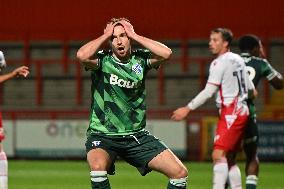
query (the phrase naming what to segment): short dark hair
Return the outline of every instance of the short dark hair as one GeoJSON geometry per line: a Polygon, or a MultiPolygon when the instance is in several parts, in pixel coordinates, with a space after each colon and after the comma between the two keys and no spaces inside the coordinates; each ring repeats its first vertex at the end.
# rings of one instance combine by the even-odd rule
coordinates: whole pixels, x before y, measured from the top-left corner
{"type": "Polygon", "coordinates": [[[221,33],[223,40],[228,42],[228,48],[231,44],[233,39],[233,34],[231,30],[226,28],[216,28],[212,30],[211,33],[221,33]]]}
{"type": "Polygon", "coordinates": [[[248,35],[245,35],[241,37],[240,38],[238,44],[239,48],[242,52],[246,51],[250,51],[257,47],[260,47],[259,41],[261,40],[256,36],[251,34],[246,34],[248,35]]]}

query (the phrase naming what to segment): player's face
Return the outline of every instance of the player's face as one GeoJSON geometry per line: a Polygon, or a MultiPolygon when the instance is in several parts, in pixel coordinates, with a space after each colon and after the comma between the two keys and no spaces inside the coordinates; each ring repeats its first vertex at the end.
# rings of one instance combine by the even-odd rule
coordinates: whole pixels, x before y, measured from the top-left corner
{"type": "Polygon", "coordinates": [[[121,25],[116,25],[113,32],[111,44],[114,55],[119,59],[120,59],[124,60],[128,58],[130,54],[130,40],[127,35],[123,26],[121,25]]]}
{"type": "Polygon", "coordinates": [[[220,55],[224,53],[228,50],[227,45],[228,47],[228,42],[223,40],[222,35],[221,33],[211,33],[209,43],[209,48],[212,53],[212,54],[216,55],[220,55]]]}

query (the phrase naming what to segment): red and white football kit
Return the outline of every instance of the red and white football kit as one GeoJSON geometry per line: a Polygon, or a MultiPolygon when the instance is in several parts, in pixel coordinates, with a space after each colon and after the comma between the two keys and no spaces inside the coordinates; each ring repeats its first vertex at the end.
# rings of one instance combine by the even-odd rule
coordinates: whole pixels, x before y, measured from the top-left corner
{"type": "Polygon", "coordinates": [[[239,151],[240,145],[248,117],[249,113],[246,101],[248,97],[248,88],[253,88],[247,74],[245,64],[242,58],[238,55],[231,52],[228,52],[219,56],[211,62],[209,73],[208,84],[210,84],[218,86],[218,90],[216,100],[217,105],[220,110],[220,115],[215,135],[214,142],[214,149],[221,149],[225,151],[239,151]]]}

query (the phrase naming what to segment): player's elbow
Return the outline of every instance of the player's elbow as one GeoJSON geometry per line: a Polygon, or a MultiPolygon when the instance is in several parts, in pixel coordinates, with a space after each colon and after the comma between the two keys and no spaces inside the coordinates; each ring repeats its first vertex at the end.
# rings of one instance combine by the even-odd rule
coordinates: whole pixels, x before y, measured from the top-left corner
{"type": "Polygon", "coordinates": [[[172,50],[169,48],[167,48],[167,51],[166,49],[162,56],[163,60],[169,60],[171,58],[172,54],[172,50]]]}
{"type": "Polygon", "coordinates": [[[82,62],[86,61],[88,58],[85,54],[85,53],[79,50],[79,52],[78,50],[76,56],[79,61],[82,62]]]}

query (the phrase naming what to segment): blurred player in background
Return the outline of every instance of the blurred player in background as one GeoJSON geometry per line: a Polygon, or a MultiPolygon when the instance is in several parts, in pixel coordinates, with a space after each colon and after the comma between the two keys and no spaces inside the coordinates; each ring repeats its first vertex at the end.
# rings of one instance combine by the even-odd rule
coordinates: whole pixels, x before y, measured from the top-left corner
{"type": "MultiPolygon", "coordinates": [[[[241,55],[243,58],[246,64],[250,79],[251,79],[256,88],[261,78],[266,78],[273,87],[278,90],[283,88],[283,79],[282,75],[275,70],[264,57],[264,53],[261,41],[257,36],[253,35],[243,35],[239,40],[239,47],[241,51],[241,55]]],[[[257,125],[256,120],[256,115],[255,106],[252,100],[248,99],[248,104],[250,112],[250,115],[247,127],[245,133],[244,145],[244,149],[246,156],[246,164],[245,168],[246,176],[246,189],[256,189],[258,177],[259,169],[259,161],[257,155],[257,148],[259,137],[257,125]]]]}
{"type": "MultiPolygon", "coordinates": [[[[2,142],[5,138],[5,135],[2,123],[2,115],[0,111],[0,189],[7,189],[8,187],[8,177],[7,179],[8,173],[8,165],[6,153],[4,151],[3,147],[2,142]]],[[[24,66],[22,66],[17,68],[11,72],[6,74],[0,75],[0,82],[1,84],[6,81],[15,77],[20,76],[26,77],[29,73],[28,67],[24,66]]],[[[6,67],[6,63],[3,52],[1,50],[0,52],[0,73],[6,67]]]]}
{"type": "Polygon", "coordinates": [[[230,30],[223,28],[218,28],[211,31],[209,46],[210,50],[217,58],[213,60],[210,66],[208,81],[204,89],[186,106],[179,108],[173,112],[172,119],[176,121],[179,121],[183,119],[192,111],[199,107],[215,94],[217,93],[216,103],[219,109],[220,115],[218,122],[214,139],[214,148],[212,154],[213,164],[213,189],[224,189],[227,180],[229,177],[231,189],[237,189],[241,188],[241,180],[236,180],[230,175],[240,175],[240,170],[236,164],[228,166],[226,154],[239,151],[240,145],[247,121],[248,120],[249,112],[246,102],[249,90],[253,91],[254,87],[248,77],[243,59],[238,55],[230,52],[230,45],[233,37],[230,30]]]}
{"type": "Polygon", "coordinates": [[[87,158],[91,171],[90,173],[92,189],[107,189],[111,188],[107,174],[114,174],[115,169],[114,164],[118,155],[130,164],[136,167],[143,176],[152,170],[160,172],[169,177],[168,189],[178,189],[186,188],[187,182],[187,169],[166,145],[143,128],[146,126],[146,108],[145,99],[146,95],[145,86],[145,78],[148,71],[153,68],[157,69],[164,61],[170,58],[172,51],[165,45],[137,34],[134,31],[133,27],[127,19],[121,18],[117,19],[113,18],[107,25],[102,35],[96,39],[89,42],[80,48],[77,53],[77,57],[83,64],[86,69],[91,71],[92,85],[92,99],[90,121],[89,127],[87,131],[87,140],[86,144],[87,158]],[[145,48],[136,50],[131,49],[131,43],[133,40],[145,48]],[[100,50],[105,42],[109,42],[111,50],[100,50]]]}

